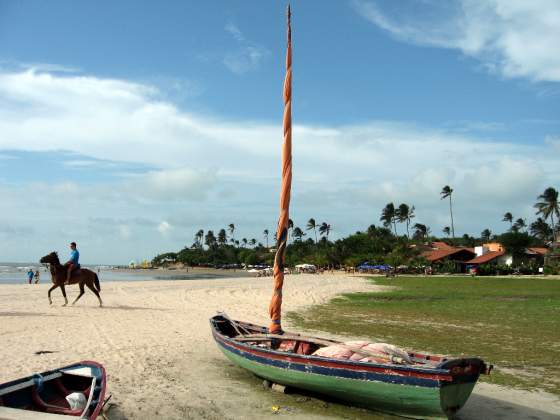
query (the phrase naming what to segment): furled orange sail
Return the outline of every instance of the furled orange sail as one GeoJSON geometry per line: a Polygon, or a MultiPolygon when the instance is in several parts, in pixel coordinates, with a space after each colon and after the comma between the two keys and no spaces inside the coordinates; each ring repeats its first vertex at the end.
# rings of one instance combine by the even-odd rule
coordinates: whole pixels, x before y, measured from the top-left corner
{"type": "Polygon", "coordinates": [[[289,5],[287,11],[287,40],[286,71],[283,96],[284,96],[283,138],[282,155],[282,178],[280,198],[280,213],[276,235],[277,241],[277,249],[274,264],[274,289],[272,298],[269,307],[269,311],[271,322],[269,329],[269,333],[278,333],[282,331],[281,322],[282,289],[284,278],[284,268],[289,216],[289,210],[291,186],[292,172],[292,135],[291,112],[292,61],[291,40],[291,10],[289,5]]]}

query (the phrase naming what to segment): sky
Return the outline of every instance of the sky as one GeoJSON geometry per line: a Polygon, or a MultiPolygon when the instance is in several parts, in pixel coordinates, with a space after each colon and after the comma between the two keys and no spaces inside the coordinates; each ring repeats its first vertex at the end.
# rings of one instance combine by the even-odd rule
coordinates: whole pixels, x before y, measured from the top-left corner
{"type": "MultiPolygon", "coordinates": [[[[275,231],[278,214],[283,103],[282,98],[286,41],[285,2],[255,0],[165,1],[77,1],[0,0],[0,261],[35,261],[52,250],[67,254],[69,241],[77,241],[83,264],[124,264],[191,245],[198,229],[215,231],[235,223],[235,236],[264,242],[263,230],[275,231]]],[[[293,46],[293,181],[291,217],[302,229],[309,218],[332,224],[331,240],[380,224],[381,210],[387,202],[414,204],[417,222],[428,225],[436,236],[449,224],[448,203],[439,199],[444,184],[453,187],[455,235],[478,235],[486,227],[499,234],[509,226],[501,220],[506,211],[533,222],[537,196],[550,186],[560,189],[560,1],[460,0],[449,1],[293,0],[292,4],[293,46]]]]}

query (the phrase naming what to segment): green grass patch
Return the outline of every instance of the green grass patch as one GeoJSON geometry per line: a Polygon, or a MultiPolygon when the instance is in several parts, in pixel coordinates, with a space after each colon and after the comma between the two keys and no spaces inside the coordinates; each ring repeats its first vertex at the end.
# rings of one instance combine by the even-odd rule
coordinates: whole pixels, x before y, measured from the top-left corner
{"type": "Polygon", "coordinates": [[[287,314],[290,321],[301,329],[316,330],[392,343],[410,349],[455,355],[475,355],[496,366],[491,376],[482,376],[483,381],[526,389],[541,389],[560,395],[560,281],[541,278],[407,277],[400,277],[395,279],[374,278],[375,284],[397,287],[384,292],[345,294],[324,305],[315,306],[303,312],[287,314]]]}

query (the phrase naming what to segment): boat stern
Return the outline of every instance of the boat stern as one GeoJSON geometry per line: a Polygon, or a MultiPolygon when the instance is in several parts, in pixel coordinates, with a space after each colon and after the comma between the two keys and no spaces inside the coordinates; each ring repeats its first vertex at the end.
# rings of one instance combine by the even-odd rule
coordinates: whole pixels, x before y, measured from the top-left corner
{"type": "Polygon", "coordinates": [[[471,394],[478,379],[481,374],[489,374],[492,369],[492,365],[486,365],[482,359],[478,358],[460,358],[446,361],[439,366],[439,368],[448,369],[452,377],[452,381],[442,384],[440,394],[440,402],[442,410],[448,418],[452,418],[466,403],[471,394]]]}

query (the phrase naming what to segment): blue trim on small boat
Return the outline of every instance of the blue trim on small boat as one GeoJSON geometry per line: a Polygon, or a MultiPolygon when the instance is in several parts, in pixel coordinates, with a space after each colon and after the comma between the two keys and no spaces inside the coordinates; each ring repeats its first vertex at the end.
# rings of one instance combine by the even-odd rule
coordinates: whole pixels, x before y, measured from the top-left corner
{"type": "Polygon", "coordinates": [[[349,369],[318,366],[311,363],[300,363],[292,361],[288,362],[255,355],[238,349],[221,340],[217,340],[218,344],[227,350],[239,356],[262,364],[290,370],[294,370],[307,373],[312,373],[327,376],[333,376],[350,379],[357,380],[375,381],[389,383],[402,384],[432,388],[438,388],[442,386],[442,381],[407,376],[382,374],[373,372],[349,370],[349,369]]]}

